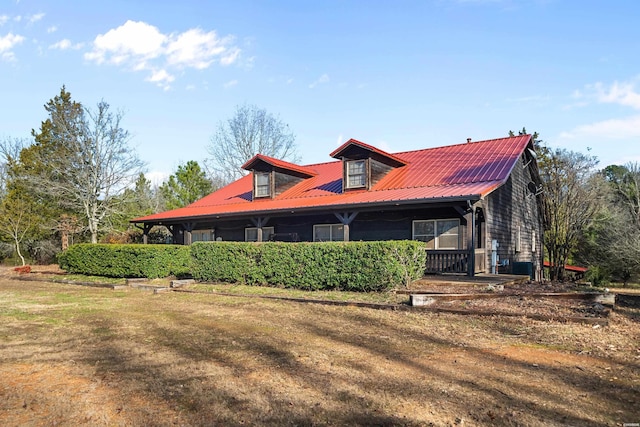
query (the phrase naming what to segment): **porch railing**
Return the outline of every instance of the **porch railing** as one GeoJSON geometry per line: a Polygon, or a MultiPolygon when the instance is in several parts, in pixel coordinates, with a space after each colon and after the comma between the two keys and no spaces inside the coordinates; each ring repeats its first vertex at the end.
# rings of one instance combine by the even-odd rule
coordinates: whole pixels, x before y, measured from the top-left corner
{"type": "Polygon", "coordinates": [[[469,261],[469,250],[427,250],[427,258],[425,272],[430,274],[439,273],[467,273],[469,261]]]}

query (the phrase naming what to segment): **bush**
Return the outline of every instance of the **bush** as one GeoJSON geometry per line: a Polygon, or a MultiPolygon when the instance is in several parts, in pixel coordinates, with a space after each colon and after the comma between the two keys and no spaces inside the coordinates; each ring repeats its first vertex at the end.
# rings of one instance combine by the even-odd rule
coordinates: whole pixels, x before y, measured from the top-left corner
{"type": "Polygon", "coordinates": [[[191,248],[193,278],[204,281],[216,281],[257,285],[280,286],[308,290],[321,290],[331,289],[353,291],[379,291],[405,285],[409,282],[420,277],[424,269],[426,254],[423,243],[414,241],[383,241],[377,242],[276,243],[272,242],[258,244],[239,242],[194,243],[191,248]]]}
{"type": "Polygon", "coordinates": [[[189,274],[190,251],[188,246],[168,245],[77,244],[72,246],[67,250],[59,255],[58,260],[61,268],[72,273],[111,277],[142,278],[159,278],[173,275],[181,277],[189,274]]]}
{"type": "Polygon", "coordinates": [[[0,242],[0,262],[4,261],[5,259],[10,258],[13,254],[15,250],[15,245],[8,243],[4,242],[0,242]]]}
{"type": "Polygon", "coordinates": [[[40,265],[44,265],[54,263],[58,254],[61,252],[60,243],[56,240],[40,240],[38,241],[29,241],[25,243],[26,248],[29,256],[34,262],[40,265]]]}

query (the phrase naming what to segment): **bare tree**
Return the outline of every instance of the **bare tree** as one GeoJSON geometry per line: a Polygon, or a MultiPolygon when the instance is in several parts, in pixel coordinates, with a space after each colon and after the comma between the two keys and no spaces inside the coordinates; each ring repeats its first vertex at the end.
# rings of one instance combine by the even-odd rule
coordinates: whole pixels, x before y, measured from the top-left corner
{"type": "Polygon", "coordinates": [[[226,121],[219,124],[217,131],[210,141],[209,152],[212,157],[209,164],[214,180],[218,178],[226,183],[239,178],[247,173],[240,168],[244,163],[256,154],[262,154],[284,160],[295,162],[300,160],[295,144],[295,136],[290,130],[288,125],[266,111],[254,105],[237,106],[234,116],[226,121]]]}
{"type": "Polygon", "coordinates": [[[39,156],[36,163],[44,165],[37,173],[31,173],[27,176],[34,190],[45,193],[47,197],[55,199],[58,205],[72,212],[77,212],[85,218],[92,243],[96,243],[106,217],[118,213],[126,201],[120,195],[134,182],[140,171],[143,164],[129,145],[130,137],[129,133],[121,127],[122,113],[111,113],[108,103],[101,101],[95,110],[84,109],[71,121],[65,120],[65,115],[52,115],[51,120],[56,131],[53,138],[59,140],[55,145],[55,155],[51,155],[51,150],[35,150],[32,155],[39,156]]]}
{"type": "Polygon", "coordinates": [[[6,195],[0,203],[0,233],[5,235],[12,239],[15,246],[16,253],[20,257],[23,267],[26,263],[21,251],[20,246],[25,237],[31,230],[36,222],[36,218],[31,210],[31,205],[20,199],[6,195]]]}
{"type": "Polygon", "coordinates": [[[597,193],[589,191],[590,179],[593,173],[593,169],[597,164],[597,159],[591,156],[565,150],[559,149],[539,158],[539,162],[541,177],[544,185],[543,206],[545,230],[544,243],[551,266],[550,275],[552,280],[562,280],[564,276],[564,266],[575,249],[583,230],[591,223],[597,211],[598,204],[595,197],[597,193]]]}

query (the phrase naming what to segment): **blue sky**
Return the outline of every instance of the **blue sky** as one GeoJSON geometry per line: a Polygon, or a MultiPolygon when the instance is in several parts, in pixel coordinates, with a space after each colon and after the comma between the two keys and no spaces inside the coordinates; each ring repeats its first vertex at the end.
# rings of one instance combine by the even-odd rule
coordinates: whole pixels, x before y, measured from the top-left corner
{"type": "Polygon", "coordinates": [[[596,154],[602,166],[640,160],[640,2],[621,0],[526,0],[318,1],[146,1],[92,1],[0,0],[0,137],[26,137],[47,117],[43,105],[65,86],[75,100],[92,107],[102,99],[126,113],[123,126],[133,134],[132,145],[147,163],[148,177],[166,176],[188,160],[202,161],[218,124],[231,116],[239,103],[257,104],[290,125],[305,164],[328,161],[330,152],[350,137],[395,152],[499,137],[526,126],[528,131],[538,131],[549,146],[596,154]]]}

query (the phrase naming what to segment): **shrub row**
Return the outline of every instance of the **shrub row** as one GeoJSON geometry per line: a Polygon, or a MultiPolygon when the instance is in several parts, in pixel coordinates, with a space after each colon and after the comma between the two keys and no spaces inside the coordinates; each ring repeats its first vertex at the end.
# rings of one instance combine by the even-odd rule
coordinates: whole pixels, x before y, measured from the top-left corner
{"type": "Polygon", "coordinates": [[[166,277],[171,275],[182,276],[189,274],[190,251],[188,246],[168,245],[101,244],[100,244],[76,244],[58,256],[58,261],[61,268],[72,273],[111,277],[141,278],[139,277],[155,278],[166,277]]]}
{"type": "Polygon", "coordinates": [[[191,247],[192,266],[191,271],[194,278],[203,281],[217,281],[255,285],[281,286],[288,288],[311,290],[332,289],[354,291],[380,291],[404,285],[422,275],[426,259],[423,243],[414,241],[382,241],[380,242],[353,242],[299,243],[267,243],[257,244],[238,242],[194,243],[191,247]]]}
{"type": "Polygon", "coordinates": [[[414,241],[384,241],[378,242],[277,243],[268,242],[260,244],[240,242],[195,243],[190,246],[164,245],[96,244],[75,244],[59,256],[60,267],[69,272],[83,274],[112,277],[144,277],[151,278],[192,275],[196,279],[203,281],[237,283],[273,286],[310,290],[332,289],[354,291],[380,291],[404,285],[421,276],[424,269],[426,255],[423,243],[414,241]]]}

